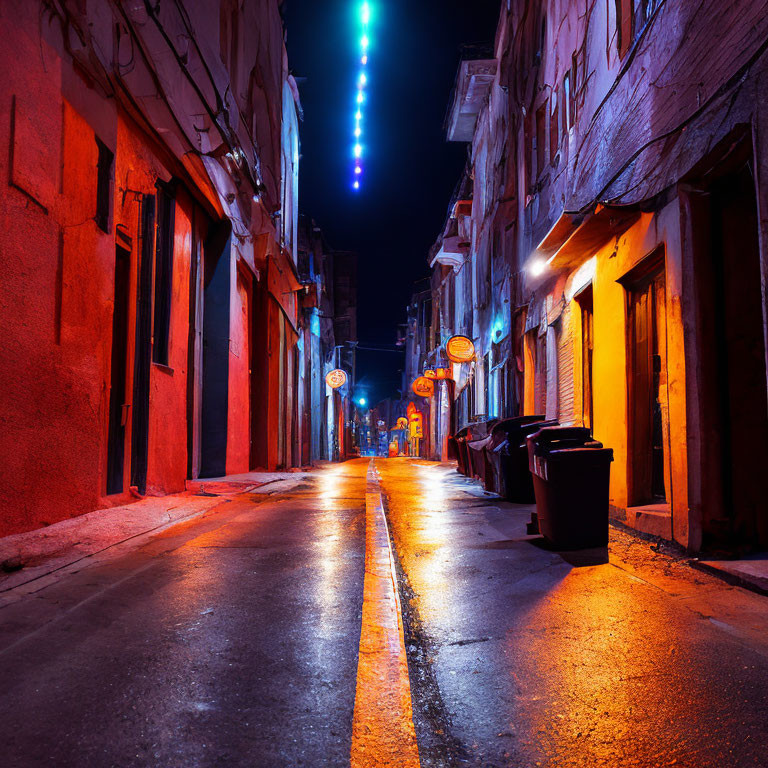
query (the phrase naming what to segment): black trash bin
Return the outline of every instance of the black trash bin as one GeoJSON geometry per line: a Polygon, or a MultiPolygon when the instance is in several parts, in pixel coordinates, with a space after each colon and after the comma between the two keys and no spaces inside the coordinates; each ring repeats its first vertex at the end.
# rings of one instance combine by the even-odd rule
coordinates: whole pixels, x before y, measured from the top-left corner
{"type": "Polygon", "coordinates": [[[513,417],[499,420],[492,428],[490,438],[485,446],[487,468],[486,472],[485,485],[486,490],[504,496],[504,480],[501,469],[501,457],[503,452],[507,450],[510,437],[516,436],[519,425],[532,420],[537,421],[540,417],[534,416],[524,416],[520,417],[513,417]]]}
{"type": "Polygon", "coordinates": [[[457,471],[465,476],[469,474],[468,463],[468,450],[466,445],[466,441],[469,427],[464,427],[457,432],[454,437],[456,443],[457,461],[457,471]]]}
{"type": "Polygon", "coordinates": [[[546,421],[544,415],[530,415],[516,418],[507,430],[507,447],[499,453],[499,468],[501,479],[501,493],[509,501],[521,504],[533,504],[535,500],[532,480],[529,468],[528,452],[526,442],[527,436],[534,433],[546,426],[557,425],[558,421],[546,421]]]}
{"type": "Polygon", "coordinates": [[[613,452],[592,439],[589,429],[574,427],[545,427],[528,438],[529,464],[534,486],[539,531],[557,549],[572,550],[608,546],[608,513],[610,464],[613,460],[613,452]]]}
{"type": "Polygon", "coordinates": [[[493,419],[488,421],[475,423],[470,426],[469,434],[466,443],[468,449],[469,461],[469,471],[468,476],[478,478],[485,485],[488,468],[486,457],[485,447],[489,441],[491,430],[498,420],[493,419]]]}

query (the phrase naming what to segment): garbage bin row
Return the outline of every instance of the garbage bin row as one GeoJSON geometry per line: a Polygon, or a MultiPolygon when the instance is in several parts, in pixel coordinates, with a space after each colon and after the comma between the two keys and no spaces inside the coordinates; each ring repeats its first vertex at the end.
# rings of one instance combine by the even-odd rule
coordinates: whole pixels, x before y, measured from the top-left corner
{"type": "Polygon", "coordinates": [[[536,503],[536,510],[529,528],[529,532],[539,532],[557,549],[577,549],[606,546],[608,538],[608,509],[610,464],[613,460],[613,451],[594,440],[588,428],[560,426],[556,420],[548,420],[542,415],[530,415],[469,425],[458,431],[452,439],[460,473],[480,480],[486,489],[516,503],[529,504],[536,503]]]}

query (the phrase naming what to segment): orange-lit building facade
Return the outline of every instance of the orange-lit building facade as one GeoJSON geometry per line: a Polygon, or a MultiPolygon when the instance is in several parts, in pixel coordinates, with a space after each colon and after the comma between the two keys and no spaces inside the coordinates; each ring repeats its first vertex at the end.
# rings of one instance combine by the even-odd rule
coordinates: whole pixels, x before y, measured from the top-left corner
{"type": "Polygon", "coordinates": [[[308,405],[302,383],[312,349],[302,344],[302,297],[307,291],[297,270],[298,228],[299,95],[288,69],[279,3],[271,0],[123,4],[8,0],[1,9],[0,170],[5,185],[0,198],[0,315],[2,384],[0,445],[3,493],[0,534],[20,532],[142,496],[184,491],[186,479],[296,466],[309,457],[302,454],[303,432],[313,427],[299,416],[308,405]]]}
{"type": "Polygon", "coordinates": [[[768,462],[768,389],[766,385],[766,287],[768,240],[768,119],[764,86],[768,71],[762,52],[768,29],[766,2],[689,4],[678,0],[562,3],[503,0],[494,46],[464,52],[446,125],[448,139],[469,144],[469,165],[450,204],[445,226],[430,254],[433,308],[429,336],[434,351],[456,332],[475,341],[476,362],[454,368],[453,428],[476,419],[534,413],[593,428],[595,437],[614,450],[610,490],[612,515],[634,528],[678,542],[689,549],[768,549],[768,508],[763,468],[768,462]]]}

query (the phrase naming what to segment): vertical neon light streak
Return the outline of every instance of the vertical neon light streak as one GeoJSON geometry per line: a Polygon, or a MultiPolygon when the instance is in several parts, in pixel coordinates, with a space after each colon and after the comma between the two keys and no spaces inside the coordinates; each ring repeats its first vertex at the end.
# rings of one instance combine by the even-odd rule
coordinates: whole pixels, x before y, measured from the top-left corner
{"type": "Polygon", "coordinates": [[[353,139],[353,148],[352,152],[354,160],[352,185],[354,190],[360,190],[363,177],[363,135],[364,113],[367,92],[368,76],[367,69],[370,43],[369,32],[371,17],[370,3],[366,0],[361,5],[359,11],[359,63],[360,67],[356,82],[356,88],[353,139]]]}

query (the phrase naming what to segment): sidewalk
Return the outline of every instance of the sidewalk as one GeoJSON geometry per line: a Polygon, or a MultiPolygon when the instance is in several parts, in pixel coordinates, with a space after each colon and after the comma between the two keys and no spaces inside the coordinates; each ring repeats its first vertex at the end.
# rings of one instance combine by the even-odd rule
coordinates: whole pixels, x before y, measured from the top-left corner
{"type": "Polygon", "coordinates": [[[78,569],[83,562],[127,542],[158,533],[180,522],[203,516],[242,493],[270,494],[289,490],[307,477],[307,471],[255,472],[219,478],[188,481],[186,492],[158,497],[148,497],[131,504],[99,510],[28,532],[0,538],[0,606],[43,588],[57,578],[61,571],[78,569]]]}

